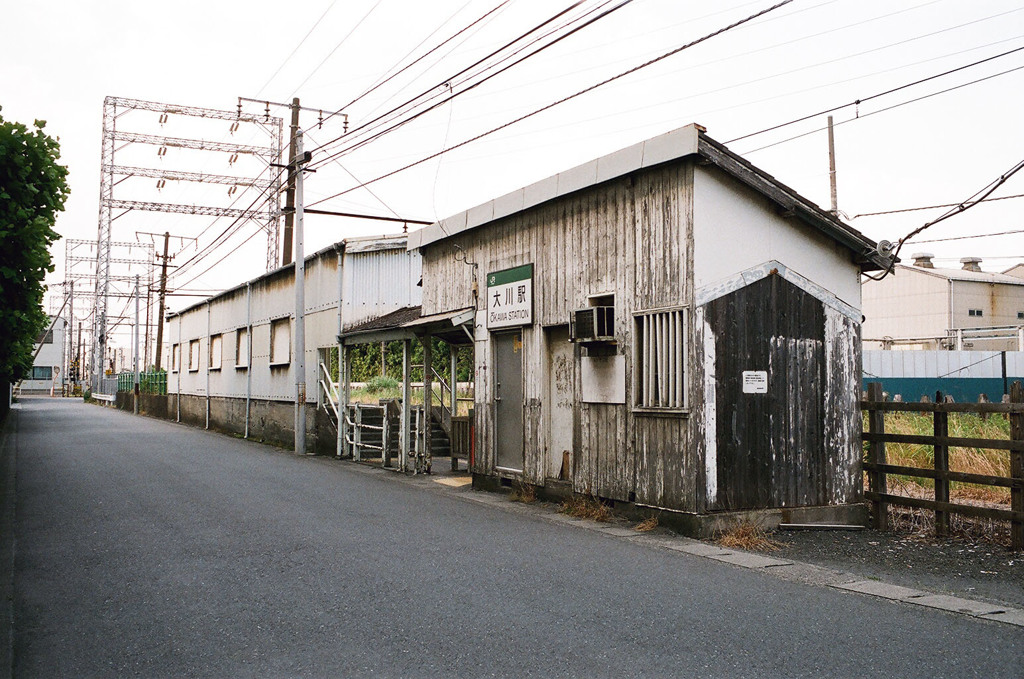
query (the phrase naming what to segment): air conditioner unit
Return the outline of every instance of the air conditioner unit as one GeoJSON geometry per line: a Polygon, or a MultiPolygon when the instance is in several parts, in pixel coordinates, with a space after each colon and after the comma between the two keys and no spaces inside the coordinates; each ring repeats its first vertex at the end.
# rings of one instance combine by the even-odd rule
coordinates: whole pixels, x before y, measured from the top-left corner
{"type": "Polygon", "coordinates": [[[570,341],[582,343],[605,342],[614,342],[614,306],[597,306],[572,311],[570,321],[570,341]]]}

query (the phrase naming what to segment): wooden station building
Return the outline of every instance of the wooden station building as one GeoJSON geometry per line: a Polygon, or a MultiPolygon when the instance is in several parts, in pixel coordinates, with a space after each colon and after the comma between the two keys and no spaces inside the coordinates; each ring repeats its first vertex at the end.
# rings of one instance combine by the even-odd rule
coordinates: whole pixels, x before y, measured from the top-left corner
{"type": "Polygon", "coordinates": [[[889,266],[874,242],[707,136],[703,128],[692,124],[566,171],[409,234],[408,247],[422,256],[422,317],[464,321],[474,344],[475,384],[474,484],[484,486],[517,482],[667,510],[698,533],[716,529],[720,518],[759,513],[764,521],[857,521],[862,515],[860,380],[861,273],[889,266]]]}

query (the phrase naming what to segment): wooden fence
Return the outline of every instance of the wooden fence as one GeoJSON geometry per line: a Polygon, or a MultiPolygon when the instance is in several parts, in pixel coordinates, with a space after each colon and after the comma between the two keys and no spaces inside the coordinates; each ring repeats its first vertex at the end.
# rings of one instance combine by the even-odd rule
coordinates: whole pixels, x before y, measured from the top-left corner
{"type": "Polygon", "coordinates": [[[934,402],[885,402],[881,383],[869,384],[867,400],[860,405],[868,414],[868,431],[863,433],[863,440],[868,444],[864,466],[868,476],[868,490],[864,496],[871,504],[874,527],[886,530],[888,523],[888,505],[894,505],[926,509],[935,512],[936,533],[941,536],[948,534],[950,513],[1011,522],[1012,546],[1014,550],[1024,549],[1024,390],[1020,382],[1014,382],[1010,390],[1010,401],[1003,403],[944,403],[940,393],[934,402]],[[950,447],[965,447],[1008,451],[1010,458],[1011,477],[991,476],[949,470],[949,451],[950,447]],[[991,414],[1006,414],[1010,421],[1010,438],[1002,440],[953,437],[948,436],[948,413],[991,414]],[[950,482],[956,482],[1010,488],[1011,498],[1010,510],[950,502],[950,482]],[[932,436],[885,433],[884,416],[886,412],[924,412],[933,414],[934,431],[932,436]],[[934,469],[887,464],[886,442],[932,446],[934,453],[934,469]],[[908,497],[888,493],[888,475],[897,475],[934,480],[934,499],[908,497]]]}

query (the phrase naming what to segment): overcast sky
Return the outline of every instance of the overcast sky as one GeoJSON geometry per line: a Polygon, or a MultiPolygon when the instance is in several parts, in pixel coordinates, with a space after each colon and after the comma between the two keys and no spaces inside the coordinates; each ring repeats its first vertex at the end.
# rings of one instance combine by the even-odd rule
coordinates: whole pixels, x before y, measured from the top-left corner
{"type": "MultiPolygon", "coordinates": [[[[442,218],[582,162],[692,122],[821,206],[830,205],[825,115],[735,142],[738,137],[861,99],[863,103],[835,110],[839,207],[849,223],[873,239],[895,240],[943,212],[943,208],[867,217],[865,213],[961,202],[1024,159],[1024,4],[1015,0],[799,0],[624,78],[414,168],[332,199],[327,198],[460,143],[767,8],[772,0],[702,3],[673,0],[636,0],[466,93],[459,71],[572,4],[547,0],[306,0],[290,3],[225,0],[154,2],[44,0],[4,4],[4,37],[0,44],[0,103],[5,120],[45,119],[48,133],[59,137],[73,192],[56,228],[67,239],[96,239],[103,99],[105,95],[234,111],[239,96],[285,103],[298,95],[304,105],[329,112],[350,103],[375,83],[487,14],[479,23],[345,110],[352,131],[423,91],[438,101],[450,91],[455,99],[356,150],[346,138],[315,152],[314,164],[343,151],[306,180],[306,202],[325,209],[426,220],[442,218]],[[957,71],[910,87],[904,85],[953,70],[957,71]]],[[[171,287],[198,291],[226,289],[265,271],[266,238],[255,225],[201,217],[132,213],[114,222],[113,240],[152,242],[142,231],[199,237],[174,259],[183,268],[171,287]],[[213,237],[228,230],[226,241],[213,249],[213,237]]],[[[1001,271],[1024,259],[1024,233],[907,245],[902,255],[926,249],[957,269],[962,256],[981,256],[984,270],[1001,271]]],[[[922,234],[919,239],[950,238],[1024,229],[1021,198],[981,205],[922,234]]],[[[118,198],[242,207],[251,200],[220,186],[164,186],[151,179],[118,186],[118,198]]],[[[119,154],[118,163],[238,175],[228,155],[133,146],[119,154]]],[[[345,237],[401,232],[402,224],[310,216],[307,225],[307,254],[345,237]]],[[[191,122],[136,114],[122,122],[133,131],[257,143],[259,135],[241,130],[232,135],[225,122],[201,129],[191,122]]],[[[318,113],[303,112],[301,122],[312,149],[342,136],[341,115],[318,127],[318,113]]],[[[619,1],[588,0],[549,27],[619,1]]],[[[64,241],[52,246],[57,269],[49,281],[64,281],[64,241]]],[[[1023,171],[993,195],[1024,195],[1023,171]]],[[[168,302],[172,310],[195,300],[177,297],[168,302]]],[[[272,106],[271,115],[287,118],[287,110],[272,106]]]]}

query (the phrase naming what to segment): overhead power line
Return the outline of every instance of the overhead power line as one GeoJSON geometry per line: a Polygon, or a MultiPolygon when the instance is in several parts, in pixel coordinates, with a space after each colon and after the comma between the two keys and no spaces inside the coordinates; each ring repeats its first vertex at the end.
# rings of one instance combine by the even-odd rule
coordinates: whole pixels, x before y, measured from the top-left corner
{"type": "MultiPolygon", "coordinates": [[[[862,217],[877,216],[927,210],[933,209],[955,207],[960,204],[942,204],[936,205],[898,209],[858,214],[853,216],[851,219],[856,219],[862,217]]],[[[990,202],[1010,199],[1023,198],[1024,194],[1017,194],[1005,196],[987,198],[978,202],[990,202]]]]}
{"type": "Polygon", "coordinates": [[[312,149],[313,154],[337,142],[346,136],[350,137],[376,124],[387,117],[397,113],[433,93],[446,84],[486,62],[507,49],[560,18],[582,4],[586,0],[578,0],[576,2],[498,48],[479,60],[426,89],[412,98],[352,130],[346,135],[341,135],[312,149]]]}
{"type": "Polygon", "coordinates": [[[257,92],[256,96],[259,96],[281,71],[284,67],[292,58],[315,30],[337,2],[337,0],[333,0],[330,4],[316,21],[313,25],[292,51],[285,59],[257,92]]]}
{"type": "MultiPolygon", "coordinates": [[[[471,29],[507,5],[512,0],[505,0],[466,26],[456,32],[395,72],[390,72],[411,55],[437,32],[440,27],[432,33],[404,56],[375,83],[324,120],[328,120],[336,114],[349,108],[356,103],[414,66],[450,42],[471,29]]],[[[467,6],[468,1],[456,14],[467,6]]],[[[454,14],[449,19],[454,18],[454,14]]]]}
{"type": "Polygon", "coordinates": [[[943,221],[960,214],[982,202],[1020,170],[1024,167],[1024,160],[1021,160],[1006,172],[974,194],[937,218],[918,227],[899,240],[893,251],[889,267],[877,276],[866,275],[872,280],[879,281],[892,272],[895,267],[895,263],[904,244],[923,231],[943,221]]]}
{"type": "MultiPolygon", "coordinates": [[[[351,152],[405,125],[452,100],[472,90],[497,76],[587,27],[629,4],[633,0],[622,0],[619,4],[592,17],[583,22],[549,42],[495,71],[466,87],[461,88],[458,92],[451,92],[448,97],[429,106],[393,124],[389,128],[376,132],[372,137],[363,139],[354,143],[343,149],[335,152],[318,162],[322,163],[337,157],[351,152]]],[[[511,53],[506,59],[510,59],[537,42],[551,35],[561,29],[555,29],[511,53]]],[[[607,0],[603,5],[588,12],[595,12],[611,3],[611,0],[607,0]]],[[[581,20],[588,15],[584,15],[575,20],[581,20]]],[[[447,83],[450,92],[452,85],[447,83]]]]}
{"type": "Polygon", "coordinates": [[[466,140],[397,169],[313,203],[309,206],[316,205],[356,190],[366,185],[374,183],[419,165],[443,154],[462,147],[555,107],[650,66],[692,47],[718,36],[792,2],[792,0],[783,1],[663,54],[657,57],[570,95],[466,140]]]}
{"type": "MultiPolygon", "coordinates": [[[[956,90],[983,82],[1024,69],[1024,66],[1019,66],[984,77],[911,99],[880,109],[863,114],[858,114],[851,118],[835,123],[834,127],[869,117],[956,90]]],[[[747,155],[820,132],[826,130],[827,126],[818,128],[785,139],[744,152],[747,155]]]]}
{"type": "Polygon", "coordinates": [[[921,84],[1016,53],[1024,51],[1024,47],[1020,47],[980,60],[924,78],[859,99],[776,125],[729,140],[725,143],[730,144],[814,118],[854,106],[921,84]]]}

